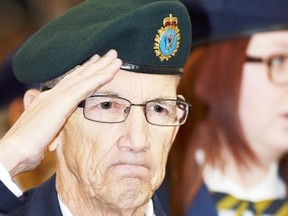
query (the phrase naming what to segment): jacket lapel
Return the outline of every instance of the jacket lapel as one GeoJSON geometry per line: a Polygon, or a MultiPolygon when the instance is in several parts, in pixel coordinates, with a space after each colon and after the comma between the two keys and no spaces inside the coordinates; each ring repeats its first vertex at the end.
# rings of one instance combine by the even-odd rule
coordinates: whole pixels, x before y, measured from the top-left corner
{"type": "Polygon", "coordinates": [[[35,188],[32,196],[31,203],[28,216],[40,216],[38,215],[45,216],[52,216],[50,215],[57,216],[62,216],[62,214],[59,205],[58,198],[55,185],[55,175],[54,175],[45,183],[39,187],[35,188]]]}

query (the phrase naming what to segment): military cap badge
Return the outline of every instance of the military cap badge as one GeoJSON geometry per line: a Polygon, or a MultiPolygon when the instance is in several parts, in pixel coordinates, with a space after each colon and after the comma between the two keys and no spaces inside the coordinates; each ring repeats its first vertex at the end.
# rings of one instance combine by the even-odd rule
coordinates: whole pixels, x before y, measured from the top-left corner
{"type": "Polygon", "coordinates": [[[163,27],[161,27],[158,31],[154,40],[154,49],[156,56],[160,58],[161,61],[165,60],[169,61],[168,60],[177,53],[180,43],[180,31],[177,25],[178,21],[177,17],[173,17],[171,13],[168,17],[164,18],[163,21],[163,27]]]}

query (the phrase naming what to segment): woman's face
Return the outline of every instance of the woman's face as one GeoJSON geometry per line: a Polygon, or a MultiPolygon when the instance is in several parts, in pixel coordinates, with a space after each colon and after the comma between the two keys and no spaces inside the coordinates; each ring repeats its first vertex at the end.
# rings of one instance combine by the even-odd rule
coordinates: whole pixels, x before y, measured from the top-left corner
{"type": "Polygon", "coordinates": [[[244,65],[240,93],[239,110],[240,120],[246,140],[259,158],[267,162],[279,159],[284,153],[288,152],[288,79],[285,80],[285,73],[288,78],[288,64],[284,57],[288,55],[288,30],[286,31],[277,31],[262,33],[258,33],[253,35],[247,47],[247,56],[268,59],[273,56],[278,56],[269,68],[267,62],[251,62],[247,61],[244,65]],[[268,73],[272,66],[275,69],[273,73],[278,71],[281,72],[278,82],[283,81],[281,84],[274,82],[269,78],[268,73]]]}

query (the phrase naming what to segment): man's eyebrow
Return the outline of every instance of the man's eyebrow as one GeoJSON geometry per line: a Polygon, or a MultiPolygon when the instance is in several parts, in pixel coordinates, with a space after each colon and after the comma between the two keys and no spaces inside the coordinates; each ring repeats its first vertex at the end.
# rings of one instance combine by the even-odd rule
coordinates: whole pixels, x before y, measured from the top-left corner
{"type": "MultiPolygon", "coordinates": [[[[112,91],[107,90],[103,91],[99,90],[101,91],[97,91],[91,96],[95,96],[99,95],[102,96],[119,97],[124,97],[120,95],[119,94],[119,93],[112,91]]],[[[174,99],[174,100],[178,99],[178,96],[174,97],[176,96],[170,96],[166,95],[164,96],[152,98],[148,98],[143,102],[151,101],[151,100],[155,101],[169,99],[174,99]]]]}
{"type": "Polygon", "coordinates": [[[156,101],[160,100],[161,102],[161,100],[172,99],[174,100],[178,98],[176,95],[176,97],[174,96],[162,96],[160,97],[152,98],[146,101],[152,101],[150,100],[156,101]]]}
{"type": "Polygon", "coordinates": [[[119,97],[119,94],[115,92],[111,91],[96,91],[92,96],[98,95],[105,96],[119,97]]]}

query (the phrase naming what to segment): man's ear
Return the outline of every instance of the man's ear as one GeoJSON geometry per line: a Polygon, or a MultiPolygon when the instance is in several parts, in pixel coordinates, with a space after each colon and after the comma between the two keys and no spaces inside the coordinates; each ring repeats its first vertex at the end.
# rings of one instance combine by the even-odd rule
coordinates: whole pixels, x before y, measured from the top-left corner
{"type": "MultiPolygon", "coordinates": [[[[177,126],[175,129],[173,136],[173,143],[175,139],[178,132],[180,126],[177,126]]],[[[183,95],[179,95],[178,93],[177,98],[179,98],[183,100],[185,100],[184,96],[183,95]]]]}
{"type": "Polygon", "coordinates": [[[33,101],[36,97],[38,95],[42,92],[36,89],[31,89],[27,91],[25,92],[27,93],[25,93],[23,101],[24,105],[24,109],[27,109],[28,107],[33,101]]]}
{"type": "Polygon", "coordinates": [[[185,100],[184,96],[179,94],[178,93],[177,98],[179,98],[183,100],[185,100]]]}

